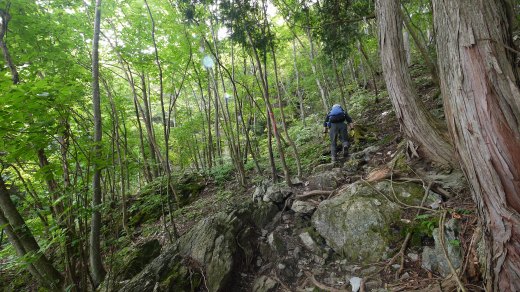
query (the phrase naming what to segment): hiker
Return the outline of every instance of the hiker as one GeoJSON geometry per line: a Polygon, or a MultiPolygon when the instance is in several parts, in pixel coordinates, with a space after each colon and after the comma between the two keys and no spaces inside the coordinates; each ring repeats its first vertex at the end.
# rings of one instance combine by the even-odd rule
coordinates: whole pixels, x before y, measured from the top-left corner
{"type": "Polygon", "coordinates": [[[342,145],[343,155],[345,158],[348,157],[348,150],[349,146],[348,137],[347,126],[344,122],[346,121],[351,127],[352,120],[348,113],[342,109],[341,105],[337,104],[333,104],[331,111],[327,115],[324,124],[324,133],[328,133],[327,132],[330,127],[330,132],[329,134],[331,142],[331,156],[332,162],[336,162],[337,158],[336,151],[336,137],[339,135],[342,145]]]}

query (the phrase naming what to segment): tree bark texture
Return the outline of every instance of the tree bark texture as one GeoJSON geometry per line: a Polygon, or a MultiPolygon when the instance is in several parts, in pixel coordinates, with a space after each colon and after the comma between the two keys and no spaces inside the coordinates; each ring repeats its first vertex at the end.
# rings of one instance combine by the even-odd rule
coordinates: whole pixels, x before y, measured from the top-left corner
{"type": "Polygon", "coordinates": [[[89,256],[94,287],[97,287],[103,280],[106,273],[102,263],[100,242],[101,216],[100,209],[102,192],[101,191],[101,166],[99,165],[102,159],[101,149],[102,131],[100,97],[99,74],[99,42],[101,11],[101,0],[96,0],[93,43],[92,52],[92,76],[93,98],[94,128],[94,156],[93,167],[94,171],[92,185],[93,190],[92,205],[92,214],[90,236],[89,240],[90,252],[89,256]]]}
{"type": "Polygon", "coordinates": [[[488,291],[520,291],[520,94],[516,69],[513,64],[514,56],[508,48],[512,46],[511,25],[508,16],[509,7],[505,1],[472,1],[468,0],[450,1],[433,0],[434,20],[436,29],[438,58],[441,86],[449,129],[456,149],[460,157],[463,169],[471,185],[473,198],[477,204],[487,246],[487,272],[486,279],[488,291]]]}
{"type": "Polygon", "coordinates": [[[448,134],[443,125],[431,115],[417,98],[417,94],[415,90],[409,73],[407,68],[402,36],[402,21],[400,11],[400,5],[398,0],[379,0],[376,5],[379,33],[379,40],[383,72],[387,86],[387,89],[401,127],[407,137],[419,145],[419,149],[420,153],[429,159],[443,165],[453,165],[455,160],[453,147],[448,142],[448,134]]]}

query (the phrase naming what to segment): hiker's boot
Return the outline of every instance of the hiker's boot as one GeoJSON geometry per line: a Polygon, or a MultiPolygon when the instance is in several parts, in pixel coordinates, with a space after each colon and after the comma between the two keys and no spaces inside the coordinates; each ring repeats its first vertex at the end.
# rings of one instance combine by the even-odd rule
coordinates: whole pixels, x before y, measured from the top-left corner
{"type": "Polygon", "coordinates": [[[348,144],[344,144],[343,147],[343,156],[344,158],[348,158],[349,156],[349,146],[348,144]]]}

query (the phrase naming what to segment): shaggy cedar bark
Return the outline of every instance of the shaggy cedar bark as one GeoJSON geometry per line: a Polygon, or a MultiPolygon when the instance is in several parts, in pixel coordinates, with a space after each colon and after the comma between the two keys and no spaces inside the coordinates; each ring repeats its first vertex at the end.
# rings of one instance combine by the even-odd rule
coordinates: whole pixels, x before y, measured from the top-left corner
{"type": "Polygon", "coordinates": [[[382,66],[389,96],[396,112],[396,115],[402,129],[408,138],[418,144],[420,153],[429,159],[443,165],[453,165],[455,160],[454,153],[452,145],[448,143],[448,133],[440,123],[429,113],[421,102],[417,99],[417,95],[407,68],[402,36],[402,22],[400,11],[400,4],[398,0],[378,0],[376,5],[382,66]]]}
{"type": "Polygon", "coordinates": [[[518,78],[512,50],[511,23],[507,14],[513,9],[504,1],[472,1],[468,0],[450,1],[434,0],[433,4],[434,10],[434,21],[436,29],[438,58],[441,86],[449,129],[456,149],[461,159],[463,169],[471,185],[472,195],[477,205],[481,222],[484,226],[487,255],[486,279],[488,291],[520,291],[520,94],[518,78]]]}

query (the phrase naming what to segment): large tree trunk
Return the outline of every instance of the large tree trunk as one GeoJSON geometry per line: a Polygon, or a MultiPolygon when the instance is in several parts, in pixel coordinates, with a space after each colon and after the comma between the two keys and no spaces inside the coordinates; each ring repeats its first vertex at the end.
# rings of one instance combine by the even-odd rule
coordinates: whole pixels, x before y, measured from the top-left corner
{"type": "Polygon", "coordinates": [[[487,291],[520,291],[520,95],[517,74],[513,61],[511,27],[508,15],[512,8],[503,1],[436,1],[432,2],[434,7],[434,20],[436,28],[438,57],[441,86],[449,129],[466,175],[472,187],[473,197],[477,204],[481,221],[485,226],[484,232],[487,246],[487,291]]]}
{"type": "Polygon", "coordinates": [[[96,0],[93,43],[92,54],[92,76],[93,98],[94,126],[94,163],[93,161],[94,170],[92,186],[93,190],[92,205],[92,210],[91,228],[89,241],[90,245],[90,261],[93,283],[96,288],[103,280],[106,273],[102,264],[100,243],[101,223],[101,214],[99,209],[101,204],[101,168],[100,164],[102,159],[101,150],[102,129],[101,118],[100,96],[99,79],[99,54],[98,49],[100,29],[101,7],[101,0],[96,0]]]}
{"type": "Polygon", "coordinates": [[[404,131],[405,135],[419,146],[419,151],[427,158],[443,165],[449,165],[455,162],[453,147],[448,142],[448,134],[444,127],[426,110],[424,106],[417,98],[417,94],[414,89],[410,75],[407,69],[402,37],[402,20],[400,14],[400,5],[398,0],[379,0],[376,7],[379,31],[379,41],[381,53],[382,66],[388,92],[396,112],[397,117],[401,127],[404,131]]]}

